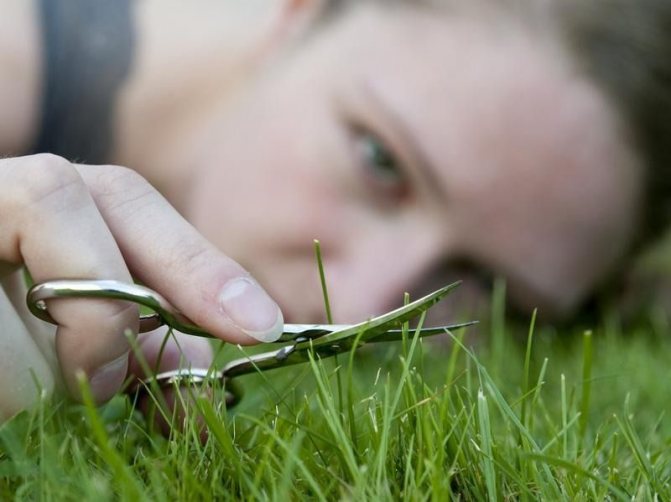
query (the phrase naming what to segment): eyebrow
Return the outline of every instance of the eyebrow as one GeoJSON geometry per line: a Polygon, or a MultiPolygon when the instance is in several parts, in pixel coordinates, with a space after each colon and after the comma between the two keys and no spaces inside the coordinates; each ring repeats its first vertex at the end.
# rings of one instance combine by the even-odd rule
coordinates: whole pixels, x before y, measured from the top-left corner
{"type": "Polygon", "coordinates": [[[419,140],[400,113],[393,109],[370,83],[363,81],[360,86],[363,93],[368,102],[374,107],[376,112],[383,118],[392,130],[395,137],[397,137],[403,142],[402,149],[409,153],[410,160],[416,165],[419,172],[425,183],[434,194],[440,199],[447,200],[448,198],[437,172],[436,166],[431,163],[419,140]]]}

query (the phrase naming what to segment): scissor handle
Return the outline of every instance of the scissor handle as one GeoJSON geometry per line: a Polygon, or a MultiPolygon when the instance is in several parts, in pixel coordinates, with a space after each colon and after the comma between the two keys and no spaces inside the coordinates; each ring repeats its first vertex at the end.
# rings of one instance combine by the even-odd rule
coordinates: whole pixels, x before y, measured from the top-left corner
{"type": "Polygon", "coordinates": [[[31,288],[26,296],[27,305],[32,314],[45,321],[54,324],[58,324],[48,311],[46,300],[61,298],[88,298],[109,299],[129,301],[153,310],[153,314],[140,315],[139,333],[144,333],[155,329],[163,325],[167,325],[181,332],[197,336],[212,338],[210,334],[195,324],[179,312],[163,297],[159,293],[140,285],[111,280],[99,280],[83,279],[81,280],[57,280],[40,283],[31,288]]]}
{"type": "MultiPolygon", "coordinates": [[[[152,309],[154,313],[140,316],[139,332],[144,333],[165,325],[189,334],[211,338],[213,337],[201,328],[195,325],[187,318],[179,312],[160,294],[143,286],[111,280],[56,280],[38,284],[32,287],[27,294],[27,306],[33,315],[52,324],[58,324],[48,311],[46,301],[58,298],[99,298],[129,301],[152,309]]],[[[206,369],[190,368],[164,372],[143,380],[140,390],[148,390],[153,379],[161,388],[176,385],[199,385],[207,381],[220,380],[225,386],[225,399],[228,406],[233,406],[239,402],[242,397],[242,389],[219,372],[206,369]]]]}
{"type": "MultiPolygon", "coordinates": [[[[220,381],[225,387],[227,405],[235,405],[242,396],[241,388],[233,384],[232,379],[237,376],[253,372],[276,368],[308,361],[313,351],[321,357],[328,357],[350,349],[354,344],[361,345],[374,341],[389,341],[402,339],[402,330],[391,328],[419,315],[460,284],[456,282],[383,315],[355,325],[286,325],[280,342],[294,342],[277,350],[238,359],[227,364],[222,371],[214,372],[207,369],[192,368],[175,370],[158,374],[144,381],[145,388],[153,381],[162,387],[178,384],[201,384],[207,381],[220,381]]],[[[146,287],[113,280],[100,280],[82,279],[78,280],[56,280],[37,284],[30,289],[26,299],[28,308],[36,317],[53,324],[57,324],[48,311],[46,300],[61,298],[93,298],[129,301],[151,309],[155,313],[140,316],[139,332],[143,333],[165,325],[191,335],[213,338],[211,334],[199,327],[178,311],[160,294],[146,287]]],[[[420,329],[420,336],[427,336],[468,326],[474,323],[470,322],[448,326],[420,329]]]]}
{"type": "Polygon", "coordinates": [[[212,369],[198,368],[182,368],[178,369],[162,372],[143,380],[137,391],[144,392],[151,390],[153,381],[161,388],[176,386],[178,387],[191,386],[198,387],[204,384],[219,382],[223,387],[224,393],[224,398],[227,406],[232,407],[239,403],[244,394],[241,386],[235,382],[230,378],[226,377],[222,371],[213,371],[212,369]]]}

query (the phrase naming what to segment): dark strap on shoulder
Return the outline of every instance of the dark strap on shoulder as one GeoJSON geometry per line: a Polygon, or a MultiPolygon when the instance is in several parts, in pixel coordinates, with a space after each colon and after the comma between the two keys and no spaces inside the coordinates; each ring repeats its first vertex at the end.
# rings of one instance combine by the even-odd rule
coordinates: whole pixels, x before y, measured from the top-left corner
{"type": "Polygon", "coordinates": [[[44,67],[41,124],[32,153],[48,152],[60,155],[73,161],[95,164],[108,162],[113,140],[112,135],[113,117],[117,93],[131,67],[134,36],[131,15],[131,0],[39,0],[43,35],[44,67]]]}

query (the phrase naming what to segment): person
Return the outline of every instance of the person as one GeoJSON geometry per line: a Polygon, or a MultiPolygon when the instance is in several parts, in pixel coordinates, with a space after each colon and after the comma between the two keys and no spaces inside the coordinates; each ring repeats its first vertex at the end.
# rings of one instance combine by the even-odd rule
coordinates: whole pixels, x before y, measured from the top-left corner
{"type": "MultiPolygon", "coordinates": [[[[666,2],[613,0],[522,2],[253,0],[244,2],[159,0],[105,2],[101,0],[2,0],[0,27],[0,154],[0,179],[1,375],[0,410],[5,418],[37,400],[36,383],[47,392],[62,388],[78,396],[77,372],[83,370],[99,403],[112,397],[129,373],[141,375],[123,332],[137,329],[137,308],[122,302],[95,300],[50,300],[48,309],[59,325],[57,329],[32,317],[25,307],[24,266],[36,282],[66,278],[138,280],[162,294],[191,320],[225,341],[243,344],[276,339],[285,320],[305,323],[324,320],[312,239],[321,240],[335,321],[355,322],[393,306],[424,277],[448,263],[462,263],[507,279],[509,298],[522,308],[538,307],[546,314],[568,315],[663,225],[667,204],[671,105],[670,10],[666,2]]],[[[161,361],[157,361],[163,330],[139,338],[147,361],[165,371],[180,364],[207,366],[213,357],[208,341],[186,336],[170,342],[161,361]]]]}

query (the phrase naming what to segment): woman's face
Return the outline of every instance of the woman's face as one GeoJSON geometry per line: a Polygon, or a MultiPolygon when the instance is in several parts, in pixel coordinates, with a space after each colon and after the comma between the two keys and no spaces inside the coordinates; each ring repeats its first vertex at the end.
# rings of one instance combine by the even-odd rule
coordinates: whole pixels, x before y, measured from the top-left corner
{"type": "Polygon", "coordinates": [[[625,254],[636,220],[641,174],[610,109],[599,92],[573,70],[565,57],[546,40],[503,22],[501,26],[427,11],[361,7],[328,26],[253,82],[234,105],[213,106],[203,132],[194,174],[196,180],[188,215],[205,235],[248,268],[280,303],[289,322],[322,321],[324,310],[312,240],[320,239],[335,322],[356,321],[394,306],[426,276],[450,263],[467,263],[487,274],[506,277],[509,298],[521,308],[539,307],[546,314],[563,314],[573,309],[625,254]]]}

